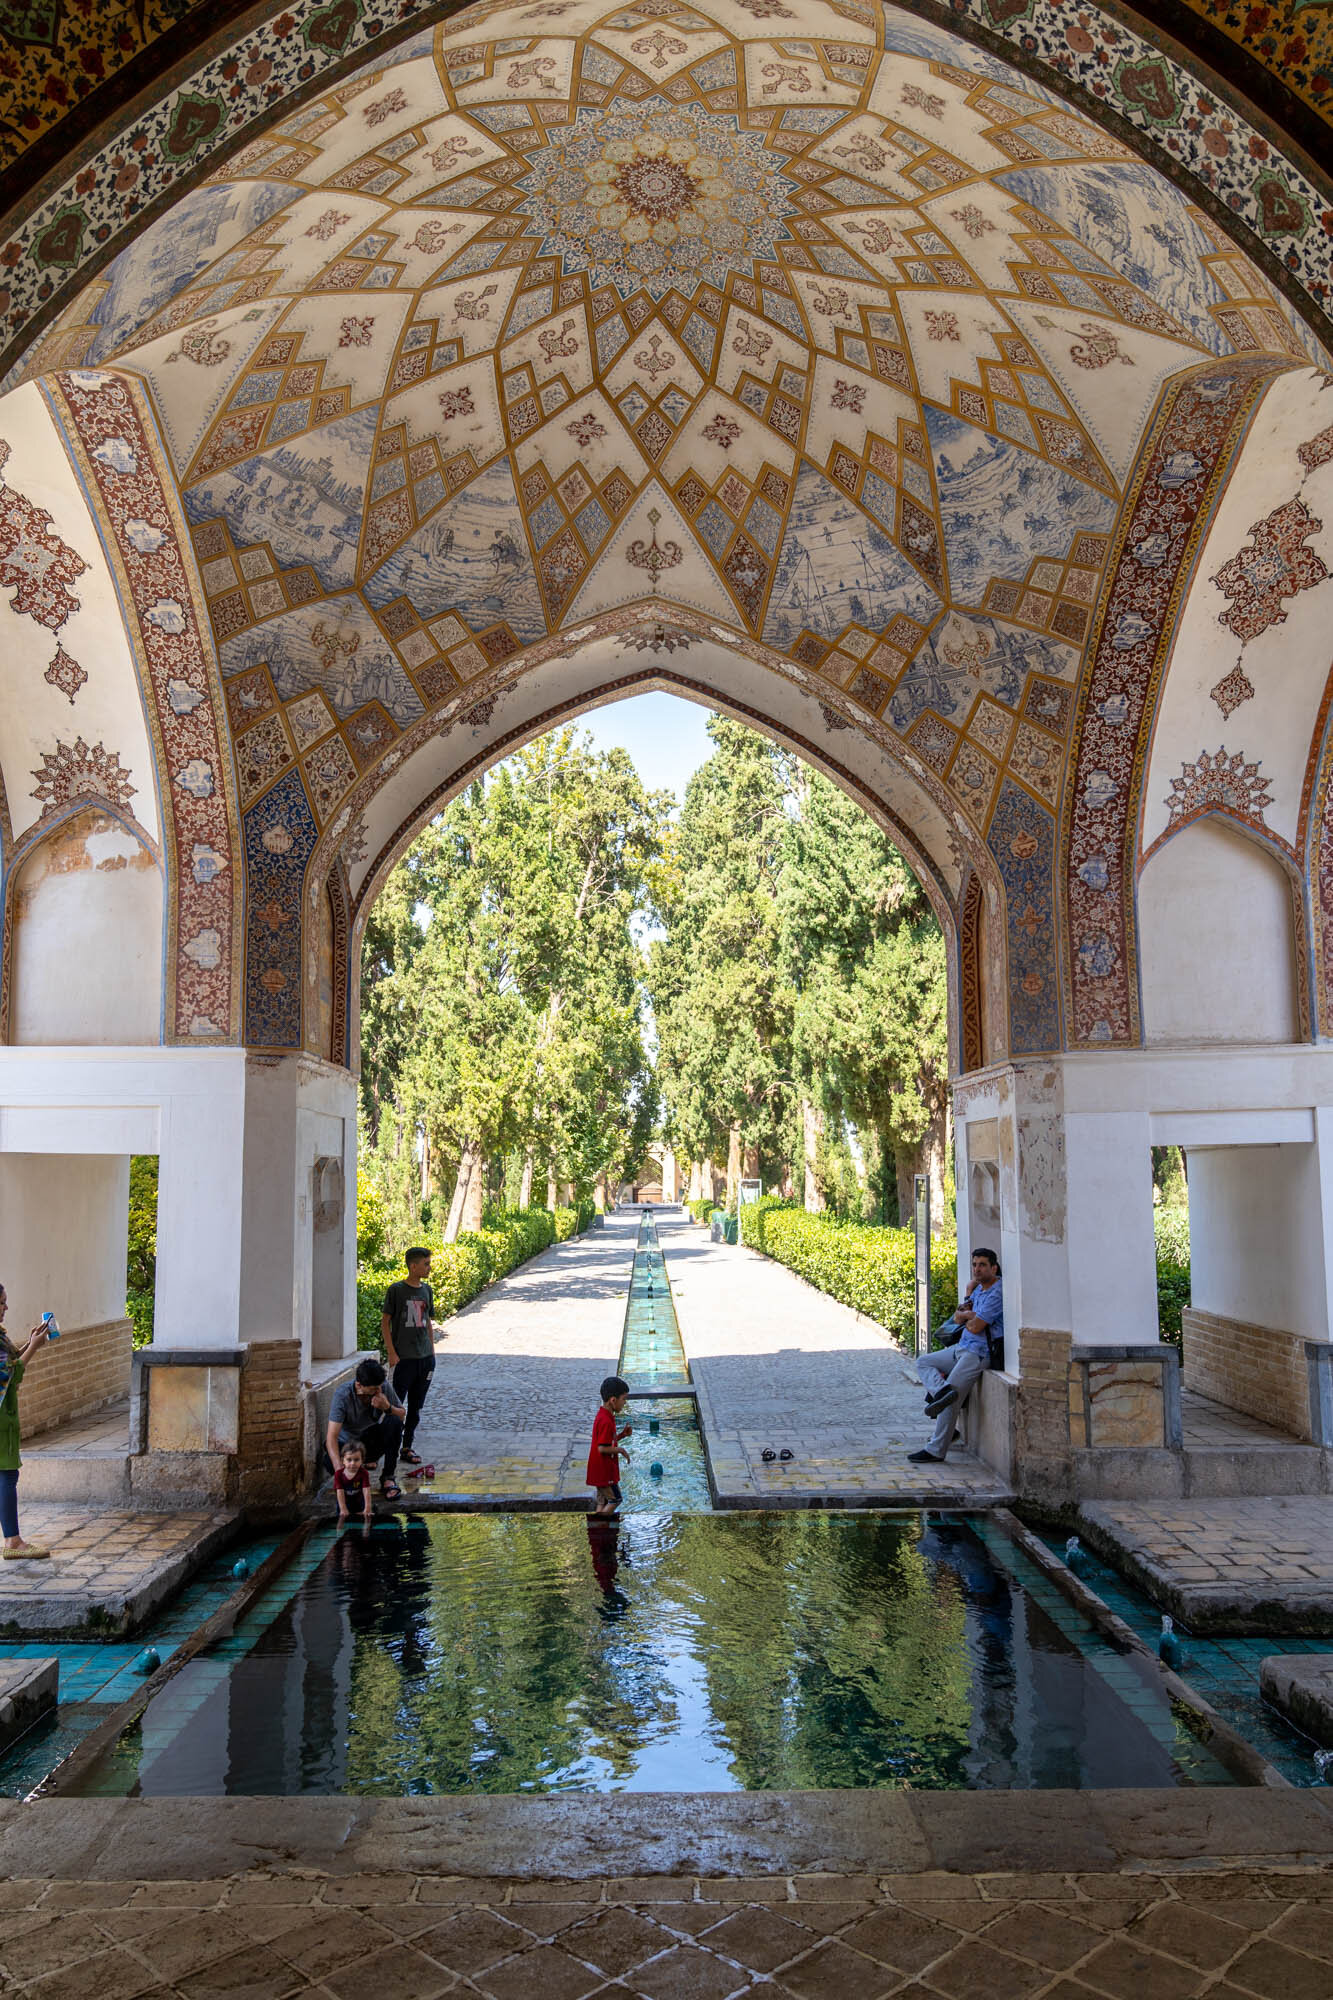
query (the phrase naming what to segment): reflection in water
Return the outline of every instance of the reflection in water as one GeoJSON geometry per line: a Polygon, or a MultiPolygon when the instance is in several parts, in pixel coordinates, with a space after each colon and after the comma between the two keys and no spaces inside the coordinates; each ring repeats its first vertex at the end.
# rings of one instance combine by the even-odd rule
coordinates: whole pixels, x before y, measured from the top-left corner
{"type": "Polygon", "coordinates": [[[345,1532],[297,1589],[275,1590],[233,1640],[179,1674],[108,1757],[89,1790],[167,1794],[337,1792],[376,1794],[910,1786],[1012,1788],[1229,1782],[1226,1775],[1174,1719],[1151,1675],[1101,1642],[988,1523],[915,1514],[630,1515],[614,1524],[562,1515],[435,1515],[345,1532]]]}
{"type": "Polygon", "coordinates": [[[622,1616],[629,1608],[629,1600],[614,1585],[620,1566],[619,1543],[621,1525],[619,1521],[596,1520],[590,1516],[586,1522],[593,1572],[603,1596],[602,1615],[609,1620],[622,1616]]]}

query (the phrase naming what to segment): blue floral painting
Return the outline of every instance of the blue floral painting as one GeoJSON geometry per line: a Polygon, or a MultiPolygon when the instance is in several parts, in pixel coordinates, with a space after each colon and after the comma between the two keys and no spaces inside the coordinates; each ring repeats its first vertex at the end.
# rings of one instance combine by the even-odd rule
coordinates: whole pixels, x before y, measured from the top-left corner
{"type": "Polygon", "coordinates": [[[378,608],[405,594],[423,620],[454,611],[476,631],[503,619],[523,643],[531,643],[545,635],[546,628],[540,595],[524,532],[508,462],[498,459],[393,553],[364,585],[367,600],[378,608]]]}
{"type": "Polygon", "coordinates": [[[261,452],[189,488],[183,497],[191,523],[224,517],[237,544],[267,540],[283,567],[310,563],[327,591],[354,583],[365,491],[378,411],[371,406],[321,428],[261,452]]]}
{"type": "Polygon", "coordinates": [[[940,609],[940,600],[886,534],[841,491],[809,464],[802,462],[771,594],[763,637],[770,643],[786,649],[806,628],[832,641],[851,623],[879,632],[897,615],[902,612],[927,625],[940,609]]]}
{"type": "Polygon", "coordinates": [[[1078,532],[1108,533],[1113,524],[1117,504],[1112,497],[1091,487],[1008,440],[980,430],[943,411],[927,407],[925,414],[931,443],[952,597],[958,603],[980,607],[991,577],[1023,580],[1034,557],[1064,558],[1078,532]]]}

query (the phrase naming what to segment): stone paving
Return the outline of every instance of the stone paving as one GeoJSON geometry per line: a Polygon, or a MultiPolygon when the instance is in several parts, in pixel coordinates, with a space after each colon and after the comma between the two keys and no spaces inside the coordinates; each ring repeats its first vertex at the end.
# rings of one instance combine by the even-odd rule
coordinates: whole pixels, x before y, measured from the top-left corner
{"type": "Polygon", "coordinates": [[[1143,1503],[1083,1502],[1079,1517],[1087,1542],[1114,1561],[1187,1628],[1201,1634],[1211,1631],[1266,1633],[1333,1633],[1333,1497],[1315,1495],[1143,1503]]]}
{"type": "Polygon", "coordinates": [[[600,1381],[616,1368],[639,1223],[638,1212],[607,1216],[605,1226],[541,1253],[447,1321],[415,1448],[438,1469],[433,1482],[411,1481],[409,1489],[438,1504],[588,1504],[583,1476],[600,1381]]]}
{"type": "Polygon", "coordinates": [[[974,1454],[956,1445],[942,1466],[909,1464],[908,1454],[926,1444],[930,1429],[915,1364],[892,1344],[878,1326],[805,1283],[782,1266],[744,1247],[715,1244],[681,1212],[662,1212],[656,1219],[682,1336],[696,1385],[718,1503],[727,1506],[836,1504],[970,1507],[997,1504],[1013,1496],[974,1454]],[[764,1464],[763,1448],[792,1450],[792,1462],[764,1464]]]}
{"type": "Polygon", "coordinates": [[[215,1550],[235,1534],[240,1516],[234,1511],[185,1510],[168,1513],[24,1501],[20,1478],[20,1524],[25,1537],[50,1548],[50,1560],[0,1563],[0,1639],[117,1639],[135,1632],[215,1550]]]}
{"type": "Polygon", "coordinates": [[[260,2000],[431,2000],[449,1994],[497,2000],[584,2000],[584,1996],[642,1996],[642,2000],[874,2000],[890,1994],[940,2000],[1324,2000],[1333,1988],[1333,1874],[1312,1870],[1153,1874],[768,1876],[746,1880],[659,1878],[540,1882],[365,1874],[336,1878],[264,1872],[196,1882],[13,1879],[0,1884],[0,1991],[34,2000],[202,2000],[215,1995],[260,2000]]]}

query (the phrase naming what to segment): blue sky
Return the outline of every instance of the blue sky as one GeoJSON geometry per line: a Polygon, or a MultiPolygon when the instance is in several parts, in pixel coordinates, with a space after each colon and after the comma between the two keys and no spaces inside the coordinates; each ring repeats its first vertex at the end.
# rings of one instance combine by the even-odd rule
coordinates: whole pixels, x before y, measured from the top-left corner
{"type": "Polygon", "coordinates": [[[709,755],[712,747],[704,729],[708,709],[674,696],[656,692],[632,697],[597,709],[580,716],[575,727],[590,734],[598,748],[622,747],[629,753],[647,789],[672,790],[679,804],[689,777],[709,755]]]}

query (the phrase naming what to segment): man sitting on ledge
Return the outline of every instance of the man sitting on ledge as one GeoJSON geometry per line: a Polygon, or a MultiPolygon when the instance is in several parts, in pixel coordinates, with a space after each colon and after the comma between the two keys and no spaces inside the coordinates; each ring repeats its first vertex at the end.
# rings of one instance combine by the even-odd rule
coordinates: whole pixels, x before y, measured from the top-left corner
{"type": "Polygon", "coordinates": [[[980,1248],[971,1254],[972,1283],[950,1319],[936,1332],[941,1348],[951,1350],[948,1356],[932,1354],[921,1365],[921,1377],[926,1393],[925,1413],[936,1421],[928,1447],[908,1455],[910,1463],[943,1463],[954,1436],[955,1415],[985,1368],[1003,1362],[1003,1309],[1000,1265],[993,1250],[980,1248]]]}

